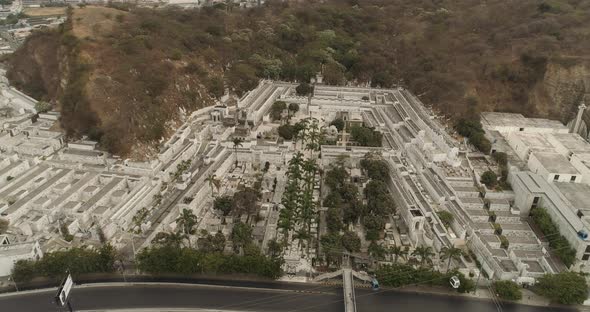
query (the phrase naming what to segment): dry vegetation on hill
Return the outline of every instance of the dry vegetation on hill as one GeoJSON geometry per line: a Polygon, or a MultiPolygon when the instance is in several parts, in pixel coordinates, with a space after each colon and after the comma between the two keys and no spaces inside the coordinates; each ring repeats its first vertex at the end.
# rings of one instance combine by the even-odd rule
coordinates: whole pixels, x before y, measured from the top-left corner
{"type": "Polygon", "coordinates": [[[323,68],[326,80],[331,84],[362,83],[385,87],[402,84],[443,113],[454,116],[485,109],[519,112],[530,115],[567,119],[577,103],[590,88],[588,80],[590,72],[590,2],[582,0],[397,0],[335,1],[324,3],[289,4],[273,2],[264,7],[246,10],[227,8],[222,5],[201,10],[108,8],[88,7],[74,10],[70,22],[58,31],[33,35],[10,61],[9,77],[13,83],[34,96],[54,101],[63,114],[62,124],[71,136],[86,134],[100,140],[102,147],[119,154],[128,155],[136,143],[152,145],[168,134],[179,117],[179,109],[190,111],[211,103],[223,93],[224,84],[239,94],[255,86],[259,77],[304,81],[323,68]]]}

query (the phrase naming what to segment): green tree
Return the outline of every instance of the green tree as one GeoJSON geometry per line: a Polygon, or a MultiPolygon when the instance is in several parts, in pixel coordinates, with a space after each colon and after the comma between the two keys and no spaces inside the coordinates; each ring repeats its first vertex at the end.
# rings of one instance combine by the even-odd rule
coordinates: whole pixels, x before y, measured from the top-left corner
{"type": "Polygon", "coordinates": [[[356,252],[360,251],[361,243],[361,241],[359,237],[356,233],[349,231],[348,231],[343,234],[342,239],[342,244],[345,249],[350,252],[356,252]]]}
{"type": "Polygon", "coordinates": [[[155,235],[153,242],[159,245],[164,246],[169,246],[178,247],[182,245],[184,241],[185,238],[187,238],[187,235],[183,233],[178,232],[174,233],[162,232],[160,232],[155,235]]]}
{"type": "Polygon", "coordinates": [[[37,101],[39,102],[35,103],[35,109],[37,112],[38,113],[43,113],[49,111],[51,108],[51,104],[48,103],[44,101],[37,101]]]}
{"type": "Polygon", "coordinates": [[[336,118],[329,124],[335,126],[340,133],[344,128],[345,126],[345,124],[344,120],[340,118],[336,118]]]}
{"type": "Polygon", "coordinates": [[[289,124],[285,124],[278,127],[278,132],[279,136],[286,140],[292,140],[295,134],[295,131],[294,126],[293,126],[289,124]]]}
{"type": "Polygon", "coordinates": [[[537,282],[535,286],[534,291],[548,298],[552,301],[557,303],[570,305],[575,304],[582,304],[588,297],[588,285],[584,276],[574,272],[566,271],[556,274],[547,274],[537,279],[537,282]]]}
{"type": "Polygon", "coordinates": [[[437,212],[437,215],[445,227],[448,228],[450,227],[454,219],[454,218],[453,214],[445,210],[441,210],[437,212]]]}
{"type": "Polygon", "coordinates": [[[481,182],[489,188],[492,188],[496,186],[498,182],[496,173],[490,170],[486,171],[481,175],[481,182]]]}
{"type": "MultiPolygon", "coordinates": [[[[214,193],[215,188],[218,192],[221,184],[221,180],[217,179],[215,174],[209,174],[205,180],[209,185],[211,189],[212,198],[213,197],[215,197],[215,191],[214,193]]],[[[236,154],[236,159],[237,157],[237,152],[236,154]]]]}
{"type": "Polygon", "coordinates": [[[267,245],[268,250],[268,254],[269,254],[271,258],[279,258],[283,251],[283,245],[275,239],[273,239],[269,241],[267,245]]]}
{"type": "Polygon", "coordinates": [[[255,213],[257,209],[258,192],[252,188],[248,187],[243,190],[239,191],[234,194],[232,202],[233,204],[232,210],[237,214],[246,214],[251,215],[255,213]]]}
{"type": "Polygon", "coordinates": [[[187,209],[183,209],[176,221],[178,225],[182,230],[183,233],[187,235],[191,235],[195,233],[195,231],[194,227],[197,225],[198,221],[197,217],[192,211],[192,210],[187,209]]]}
{"type": "Polygon", "coordinates": [[[309,95],[312,91],[312,87],[307,83],[303,82],[304,83],[300,83],[296,88],[296,91],[297,95],[301,96],[305,96],[309,95]]]}
{"type": "Polygon", "coordinates": [[[531,215],[533,220],[543,233],[545,237],[549,240],[549,244],[555,255],[563,262],[566,267],[570,267],[576,260],[576,252],[565,237],[560,234],[558,226],[553,222],[547,211],[544,208],[538,207],[531,210],[531,215]]]}
{"type": "Polygon", "coordinates": [[[333,263],[339,263],[342,257],[342,253],[344,250],[342,238],[338,233],[333,232],[323,235],[320,240],[323,254],[324,253],[328,264],[333,263]]]}
{"type": "Polygon", "coordinates": [[[342,230],[344,226],[342,221],[341,210],[333,207],[329,207],[327,211],[326,216],[326,221],[328,229],[331,232],[336,232],[336,233],[342,230]]]}
{"type": "Polygon", "coordinates": [[[382,134],[378,131],[371,128],[360,126],[353,126],[350,131],[351,136],[352,140],[356,141],[360,146],[377,147],[382,147],[382,134]]]}
{"type": "Polygon", "coordinates": [[[214,202],[214,209],[221,211],[224,216],[226,216],[231,212],[233,205],[233,200],[231,196],[222,196],[217,198],[216,198],[214,202]]]}
{"type": "Polygon", "coordinates": [[[420,258],[420,266],[423,267],[425,263],[430,263],[432,262],[431,257],[435,255],[434,254],[431,247],[422,246],[418,246],[412,253],[413,256],[416,256],[420,258]]]}
{"type": "Polygon", "coordinates": [[[396,245],[389,248],[388,251],[391,254],[389,255],[393,255],[394,261],[393,261],[395,265],[398,261],[399,256],[403,256],[407,255],[408,251],[404,248],[401,247],[403,246],[396,245]]]}
{"type": "Polygon", "coordinates": [[[287,105],[286,102],[282,101],[277,101],[272,104],[272,105],[270,109],[270,116],[273,121],[281,120],[281,116],[283,112],[287,109],[287,105]]]}
{"type": "Polygon", "coordinates": [[[244,247],[252,242],[252,229],[249,225],[239,222],[234,224],[231,235],[231,239],[235,250],[239,250],[239,249],[244,247]]]}
{"type": "Polygon", "coordinates": [[[364,227],[366,231],[366,239],[371,241],[375,241],[379,239],[379,234],[385,227],[385,222],[383,218],[372,214],[371,215],[365,216],[362,221],[364,227]]]}
{"type": "Polygon", "coordinates": [[[448,259],[447,270],[448,271],[449,271],[451,262],[453,260],[460,260],[460,259],[463,254],[462,250],[458,248],[454,247],[443,247],[441,251],[441,259],[448,259]]]}
{"type": "Polygon", "coordinates": [[[520,287],[515,282],[507,280],[508,281],[495,281],[493,284],[493,288],[498,295],[501,299],[510,300],[520,300],[522,297],[522,293],[520,287]]]}
{"type": "Polygon", "coordinates": [[[290,119],[292,115],[293,115],[298,112],[300,108],[298,103],[290,103],[288,106],[288,119],[290,119]]]}
{"type": "Polygon", "coordinates": [[[116,253],[112,245],[106,244],[95,250],[75,247],[64,251],[59,251],[46,253],[43,258],[37,261],[33,260],[20,260],[16,262],[12,272],[13,278],[18,282],[25,282],[35,277],[63,278],[64,272],[69,271],[75,277],[87,273],[97,273],[112,272],[114,269],[114,264],[116,253]]]}
{"type": "Polygon", "coordinates": [[[367,153],[360,162],[360,166],[365,172],[370,179],[372,179],[384,181],[388,181],[389,177],[389,169],[387,164],[380,155],[372,153],[367,153]]]}
{"type": "Polygon", "coordinates": [[[238,147],[242,147],[243,145],[243,140],[239,138],[234,138],[232,142],[233,142],[233,146],[236,160],[235,161],[235,165],[237,168],[238,164],[238,153],[237,151],[238,147]]]}

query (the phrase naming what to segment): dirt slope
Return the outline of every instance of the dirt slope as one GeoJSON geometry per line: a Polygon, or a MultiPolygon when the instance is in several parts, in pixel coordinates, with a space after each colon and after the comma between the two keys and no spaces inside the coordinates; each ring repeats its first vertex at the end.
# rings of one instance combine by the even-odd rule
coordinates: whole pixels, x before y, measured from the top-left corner
{"type": "Polygon", "coordinates": [[[259,78],[273,78],[304,82],[321,70],[329,84],[360,83],[380,87],[405,86],[443,114],[454,117],[485,110],[519,112],[529,116],[549,117],[567,121],[590,89],[590,2],[579,0],[330,0],[332,1],[301,3],[273,2],[264,7],[245,10],[222,6],[197,10],[88,7],[69,12],[71,18],[61,29],[33,35],[11,59],[9,77],[13,84],[34,96],[53,102],[62,112],[62,125],[70,137],[89,136],[100,141],[101,147],[124,156],[140,157],[168,136],[182,114],[212,104],[227,88],[239,95],[255,86],[259,78]],[[134,156],[131,151],[142,151],[134,156]]]}

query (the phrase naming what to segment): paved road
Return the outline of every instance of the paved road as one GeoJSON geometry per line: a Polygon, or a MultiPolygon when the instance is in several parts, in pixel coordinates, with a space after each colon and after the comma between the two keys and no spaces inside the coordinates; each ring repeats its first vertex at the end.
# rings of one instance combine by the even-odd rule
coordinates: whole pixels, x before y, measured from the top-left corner
{"type": "MultiPolygon", "coordinates": [[[[310,287],[307,291],[295,290],[279,290],[210,286],[163,285],[104,286],[78,287],[73,289],[71,294],[73,309],[79,310],[137,308],[203,308],[239,311],[317,311],[330,312],[343,311],[341,289],[328,287],[310,287]]],[[[457,312],[461,311],[498,312],[497,308],[491,302],[459,297],[409,293],[405,292],[360,290],[356,290],[358,311],[374,311],[457,312]]],[[[0,296],[1,311],[26,311],[30,312],[41,311],[62,311],[53,304],[54,289],[33,293],[4,296],[0,296]]],[[[508,304],[504,303],[502,311],[510,312],[557,311],[571,311],[566,309],[544,308],[508,304]]]]}

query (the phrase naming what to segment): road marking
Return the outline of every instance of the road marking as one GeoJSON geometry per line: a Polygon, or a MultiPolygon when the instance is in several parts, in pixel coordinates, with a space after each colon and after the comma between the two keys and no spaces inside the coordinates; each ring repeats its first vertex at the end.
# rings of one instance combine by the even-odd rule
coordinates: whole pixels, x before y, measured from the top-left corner
{"type": "MultiPolygon", "coordinates": [[[[226,285],[199,284],[177,283],[148,282],[115,282],[111,283],[92,283],[75,285],[75,288],[80,289],[97,288],[120,287],[149,286],[178,287],[189,287],[210,288],[231,289],[235,289],[253,291],[280,292],[290,292],[314,294],[335,294],[331,292],[313,291],[293,289],[279,289],[263,287],[230,286],[226,285]]],[[[48,288],[6,293],[0,294],[0,298],[6,297],[26,295],[39,293],[50,292],[57,290],[57,286],[56,287],[48,288]]],[[[309,283],[310,286],[315,286],[320,284],[309,283]]]]}

